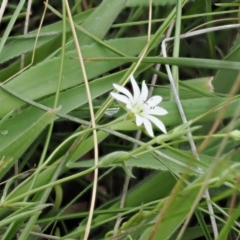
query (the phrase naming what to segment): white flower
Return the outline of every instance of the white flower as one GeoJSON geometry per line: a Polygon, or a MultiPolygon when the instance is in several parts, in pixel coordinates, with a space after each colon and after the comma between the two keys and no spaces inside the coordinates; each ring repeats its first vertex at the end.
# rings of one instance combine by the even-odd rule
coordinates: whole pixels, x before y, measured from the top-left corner
{"type": "Polygon", "coordinates": [[[144,125],[148,134],[153,137],[154,136],[152,126],[153,122],[162,132],[167,133],[166,129],[163,123],[159,119],[151,115],[164,115],[168,113],[166,110],[158,106],[157,106],[162,100],[162,96],[154,96],[147,100],[148,94],[148,89],[144,80],[142,83],[142,87],[141,92],[133,76],[131,75],[130,77],[133,90],[133,95],[125,88],[117,84],[113,84],[114,88],[122,94],[115,93],[111,92],[111,96],[121,102],[125,104],[127,109],[130,113],[134,115],[137,126],[144,125]]]}

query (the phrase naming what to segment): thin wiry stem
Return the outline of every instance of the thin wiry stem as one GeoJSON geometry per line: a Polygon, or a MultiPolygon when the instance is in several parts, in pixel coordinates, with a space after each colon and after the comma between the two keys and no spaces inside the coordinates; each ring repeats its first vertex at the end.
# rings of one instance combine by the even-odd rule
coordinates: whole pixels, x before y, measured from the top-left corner
{"type": "MultiPolygon", "coordinates": [[[[178,107],[181,118],[183,123],[187,123],[188,122],[181,103],[175,84],[169,65],[166,65],[166,68],[169,79],[175,99],[176,102],[178,107]]],[[[214,238],[217,239],[218,235],[218,230],[216,220],[214,217],[213,207],[212,206],[209,193],[207,189],[206,188],[204,195],[204,196],[207,200],[208,209],[210,213],[210,217],[214,235],[214,238]]],[[[207,29],[197,31],[185,34],[180,35],[180,39],[184,38],[197,35],[204,33],[218,30],[225,29],[223,25],[223,28],[215,27],[207,29]]],[[[194,156],[196,160],[200,161],[199,155],[198,155],[195,143],[194,142],[193,137],[191,131],[189,131],[187,135],[189,140],[190,145],[194,156]]],[[[185,222],[179,234],[177,239],[180,239],[186,227],[195,208],[198,201],[195,201],[196,205],[194,203],[185,222]]],[[[163,40],[162,45],[163,56],[167,58],[166,47],[166,42],[167,42],[174,39],[173,37],[171,38],[167,38],[163,40]]]]}
{"type": "MultiPolygon", "coordinates": [[[[142,20],[142,21],[123,23],[117,23],[112,25],[112,28],[118,28],[128,26],[136,26],[149,23],[146,21],[148,20],[142,20]]],[[[208,15],[205,13],[198,13],[200,14],[186,15],[181,17],[182,20],[197,18],[201,17],[205,17],[208,15]]],[[[226,11],[212,12],[211,15],[218,15],[234,13],[238,13],[240,11],[238,10],[230,10],[226,11]]],[[[227,18],[228,19],[223,19],[211,21],[211,22],[220,21],[228,21],[230,19],[231,21],[234,20],[239,20],[239,18],[227,18]]],[[[165,18],[161,18],[163,19],[154,19],[153,18],[152,23],[159,23],[164,22],[165,18]]],[[[204,23],[204,25],[207,24],[209,23],[204,23]]]]}
{"type": "MultiPolygon", "coordinates": [[[[31,231],[30,230],[29,235],[41,238],[42,239],[48,239],[55,240],[59,239],[59,236],[55,236],[47,234],[40,233],[38,232],[31,231]]],[[[76,239],[69,238],[65,238],[65,240],[74,240],[76,239]]],[[[2,230],[7,230],[7,227],[3,227],[3,228],[0,229],[2,230]]],[[[22,229],[21,228],[19,231],[20,233],[24,231],[22,229]]]]}
{"type": "MultiPolygon", "coordinates": [[[[30,17],[31,13],[32,0],[29,0],[28,3],[27,7],[27,11],[25,20],[24,29],[24,35],[27,35],[28,32],[29,22],[30,17]]],[[[21,70],[24,66],[25,54],[22,54],[21,57],[21,68],[20,66],[21,70]]]]}
{"type": "MultiPolygon", "coordinates": [[[[152,94],[154,89],[154,86],[156,83],[158,75],[156,74],[154,74],[151,81],[151,87],[149,89],[149,96],[148,96],[149,98],[152,94]]],[[[174,26],[174,22],[172,22],[169,27],[165,37],[168,38],[169,38],[172,32],[174,26]]],[[[157,64],[155,67],[155,70],[159,71],[161,67],[161,64],[157,64]]],[[[162,54],[162,49],[160,52],[160,57],[162,54]]]]}
{"type": "MultiPolygon", "coordinates": [[[[149,49],[150,40],[151,36],[149,34],[148,36],[147,43],[140,54],[139,53],[139,58],[136,63],[132,70],[131,71],[127,71],[127,74],[129,74],[125,81],[122,84],[122,86],[125,86],[128,82],[130,75],[133,75],[134,73],[137,69],[141,63],[144,57],[148,51],[149,49]]],[[[102,108],[96,115],[96,119],[99,120],[110,104],[112,103],[113,99],[114,98],[109,98],[104,102],[104,106],[102,108]]],[[[151,29],[148,28],[148,34],[151,33],[151,29]]]]}
{"type": "Polygon", "coordinates": [[[35,40],[33,48],[32,56],[30,64],[22,69],[18,72],[13,75],[9,78],[5,80],[5,81],[0,84],[3,84],[9,82],[10,80],[14,78],[22,72],[27,69],[32,65],[35,58],[35,54],[38,40],[42,26],[44,18],[44,17],[46,14],[46,7],[48,3],[48,0],[45,3],[44,1],[45,6],[44,11],[42,17],[40,21],[39,27],[37,31],[35,40]]]}
{"type": "MultiPolygon", "coordinates": [[[[120,205],[119,207],[122,208],[124,207],[125,202],[127,195],[128,190],[130,182],[130,176],[128,175],[126,175],[123,187],[123,191],[121,196],[120,205]]],[[[147,49],[147,47],[150,41],[151,35],[151,29],[152,11],[152,0],[149,0],[149,16],[148,33],[147,37],[148,35],[147,45],[145,49],[146,51],[147,49]]],[[[114,235],[118,233],[118,230],[121,223],[121,217],[118,217],[116,221],[116,223],[114,229],[114,235]]],[[[142,131],[140,130],[138,130],[136,134],[135,139],[139,140],[141,137],[142,131]]],[[[133,150],[137,149],[138,145],[137,143],[134,143],[133,150]]],[[[129,167],[130,171],[132,171],[132,167],[129,167]]],[[[146,55],[145,54],[145,52],[143,52],[142,56],[146,55]]]]}
{"type": "MultiPolygon", "coordinates": [[[[181,31],[181,22],[182,10],[182,1],[180,0],[178,0],[176,4],[176,15],[175,26],[175,30],[173,48],[173,56],[174,58],[178,58],[179,57],[180,45],[180,38],[179,38],[181,31]]],[[[173,65],[172,68],[172,73],[175,87],[176,87],[177,92],[179,92],[179,68],[177,65],[173,65]]],[[[170,101],[174,101],[174,95],[173,91],[170,91],[170,101]]]]}
{"type": "MultiPolygon", "coordinates": [[[[41,166],[44,161],[48,149],[51,136],[51,134],[53,126],[53,120],[49,127],[44,145],[43,151],[42,151],[40,159],[38,164],[38,168],[41,166]]],[[[20,240],[21,240],[25,239],[28,234],[29,236],[29,233],[31,230],[34,223],[36,222],[39,215],[38,214],[33,216],[28,220],[28,221],[23,231],[19,237],[17,238],[20,240]]],[[[48,189],[46,189],[46,190],[43,194],[39,200],[39,204],[45,203],[51,191],[51,188],[48,189]]],[[[38,176],[36,175],[35,175],[29,189],[32,189],[36,180],[38,176]]],[[[46,4],[43,13],[42,19],[44,19],[46,12],[48,1],[48,0],[46,2],[46,4]]],[[[54,178],[56,179],[59,174],[56,170],[54,178]]],[[[27,195],[24,200],[25,201],[27,201],[28,197],[27,195]]],[[[35,48],[37,46],[34,46],[34,50],[35,48]]],[[[53,181],[55,180],[53,179],[52,179],[53,181]]],[[[29,7],[32,5],[28,6],[29,7]]],[[[31,9],[30,7],[29,10],[31,9]]],[[[42,21],[41,22],[42,24],[42,21]]],[[[41,24],[40,25],[41,27],[41,24]]]]}
{"type": "MultiPolygon", "coordinates": [[[[24,34],[25,36],[28,32],[29,20],[31,14],[31,10],[32,0],[29,0],[28,3],[26,16],[25,21],[24,30],[24,34]]],[[[18,175],[19,173],[19,161],[17,160],[14,165],[14,171],[15,175],[18,175]]],[[[20,69],[23,69],[24,65],[25,54],[22,54],[21,57],[20,69]]],[[[15,187],[17,187],[18,183],[18,179],[16,179],[15,183],[15,187]]]]}
{"type": "MultiPolygon", "coordinates": [[[[123,208],[125,204],[125,202],[127,195],[128,190],[130,182],[130,176],[128,175],[126,175],[124,182],[123,189],[121,197],[120,204],[119,208],[123,208]]],[[[116,223],[114,229],[114,235],[118,233],[118,230],[120,226],[122,218],[119,216],[116,221],[116,223]]],[[[142,131],[140,130],[138,130],[136,134],[135,139],[138,140],[141,138],[142,131]]],[[[137,143],[134,143],[133,150],[137,149],[138,145],[137,143]]],[[[132,171],[133,167],[129,167],[129,170],[132,171]]]]}
{"type": "MultiPolygon", "coordinates": [[[[86,72],[79,43],[73,21],[69,5],[67,0],[65,0],[65,3],[66,7],[73,36],[79,60],[80,66],[81,67],[84,81],[88,100],[89,107],[91,119],[91,122],[93,129],[94,153],[95,166],[99,165],[98,164],[98,144],[96,126],[94,111],[93,107],[91,94],[88,81],[86,72]]],[[[98,168],[95,168],[94,173],[94,180],[92,194],[90,209],[87,223],[83,240],[87,240],[90,232],[91,224],[95,205],[97,189],[98,175],[98,168]]]]}
{"type": "Polygon", "coordinates": [[[1,5],[0,12],[0,24],[2,19],[2,18],[8,2],[8,0],[3,0],[1,5]]]}
{"type": "MultiPolygon", "coordinates": [[[[229,24],[227,25],[221,26],[208,28],[195,31],[190,32],[183,34],[179,35],[180,39],[182,39],[190,37],[199,35],[215,31],[226,30],[226,29],[239,28],[240,26],[240,24],[229,24]]],[[[164,43],[174,40],[174,37],[170,37],[172,38],[168,38],[164,39],[164,43]]]]}
{"type": "MultiPolygon", "coordinates": [[[[158,75],[156,74],[154,74],[151,81],[151,87],[149,89],[149,96],[147,97],[151,97],[153,93],[154,87],[154,86],[156,83],[158,75]]],[[[169,38],[172,32],[174,26],[174,22],[172,22],[169,27],[165,36],[167,38],[169,38]]],[[[159,71],[161,67],[161,64],[157,64],[155,67],[155,70],[159,71]]],[[[160,52],[160,57],[162,54],[162,49],[160,52]]]]}
{"type": "MultiPolygon", "coordinates": [[[[198,203],[198,199],[200,199],[203,194],[204,190],[205,189],[206,189],[213,172],[225,158],[225,155],[221,156],[222,151],[227,142],[229,136],[230,135],[226,134],[218,149],[218,152],[216,153],[215,160],[209,167],[209,170],[206,175],[204,180],[205,180],[202,184],[197,197],[196,198],[195,202],[192,205],[191,212],[192,214],[192,212],[198,203]]],[[[234,85],[230,93],[233,93],[235,88],[236,89],[237,89],[236,86],[239,86],[239,78],[234,85]]],[[[184,227],[185,230],[187,224],[188,224],[190,217],[189,215],[188,218],[185,222],[183,227],[184,227]]],[[[235,112],[235,119],[237,116],[236,112],[237,113],[239,113],[239,109],[240,107],[238,107],[235,112]]],[[[228,130],[230,131],[233,129],[233,125],[232,124],[228,130]]],[[[229,186],[230,188],[234,188],[237,186],[232,186],[226,185],[229,186]]],[[[181,232],[178,234],[182,233],[181,234],[183,233],[182,229],[181,232]]],[[[234,122],[234,119],[232,119],[232,122],[234,122]]],[[[220,116],[219,118],[221,118],[220,116]]]]}

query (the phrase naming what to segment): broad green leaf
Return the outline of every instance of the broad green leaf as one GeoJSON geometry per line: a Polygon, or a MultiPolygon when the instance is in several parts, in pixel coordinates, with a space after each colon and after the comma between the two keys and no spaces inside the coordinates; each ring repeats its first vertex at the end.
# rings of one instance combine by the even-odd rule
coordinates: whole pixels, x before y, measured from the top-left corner
{"type": "MultiPolygon", "coordinates": [[[[94,11],[85,21],[82,25],[82,27],[100,39],[104,39],[103,38],[106,34],[119,14],[125,6],[126,2],[126,0],[120,0],[116,1],[108,0],[103,0],[102,2],[94,11]]],[[[79,32],[78,34],[78,38],[80,42],[81,46],[88,44],[87,45],[94,43],[95,41],[84,34],[79,32]]],[[[75,49],[75,45],[71,44],[73,45],[69,48],[71,49],[75,49]]]]}
{"type": "MultiPolygon", "coordinates": [[[[182,194],[180,193],[175,196],[170,206],[166,212],[164,212],[164,214],[163,218],[161,222],[157,227],[156,232],[152,235],[152,239],[155,240],[166,240],[177,230],[189,213],[192,206],[198,194],[198,192],[201,187],[202,186],[197,186],[194,190],[186,191],[182,194]]],[[[148,240],[152,231],[155,226],[153,223],[153,227],[149,227],[145,232],[140,238],[142,240],[148,240]]],[[[160,216],[156,216],[156,222],[159,217],[160,216]]],[[[158,214],[159,215],[161,214],[161,210],[158,214]]]]}
{"type": "MultiPolygon", "coordinates": [[[[212,81],[212,77],[209,77],[205,78],[195,79],[183,81],[179,81],[179,93],[180,99],[196,98],[211,97],[216,97],[216,96],[213,92],[213,87],[211,81],[212,81]]],[[[171,86],[169,85],[160,86],[156,85],[153,92],[153,95],[158,95],[162,96],[164,100],[169,100],[170,93],[171,89],[171,86]]]]}
{"type": "MultiPolygon", "coordinates": [[[[127,6],[130,7],[144,6],[147,7],[149,6],[149,0],[128,0],[127,2],[127,6]]],[[[152,3],[152,4],[157,6],[158,5],[174,4],[175,6],[176,2],[175,0],[153,0],[152,3]]]]}
{"type": "MultiPolygon", "coordinates": [[[[227,98],[201,98],[200,102],[199,99],[186,99],[181,101],[186,115],[188,120],[192,120],[197,117],[209,111],[213,108],[227,101],[227,98]]],[[[168,111],[168,114],[160,117],[161,120],[165,125],[170,127],[179,125],[183,122],[178,114],[178,110],[175,103],[168,101],[163,101],[160,105],[168,111]]],[[[110,128],[117,130],[123,130],[130,131],[128,130],[138,129],[137,127],[133,127],[134,123],[131,121],[125,120],[127,121],[116,123],[110,128]]],[[[240,99],[235,99],[229,106],[224,116],[224,119],[228,118],[233,117],[237,106],[240,104],[240,99]]],[[[200,120],[200,125],[205,122],[214,121],[218,113],[222,109],[220,108],[211,113],[200,120]]]]}
{"type": "MultiPolygon", "coordinates": [[[[23,7],[25,2],[25,0],[20,0],[18,4],[18,5],[15,6],[15,10],[11,17],[10,21],[9,22],[5,28],[3,32],[2,37],[0,43],[0,55],[6,42],[10,34],[17,19],[17,18],[23,7]]],[[[1,7],[1,13],[3,13],[5,8],[4,5],[5,5],[4,3],[1,7]]]]}
{"type": "Polygon", "coordinates": [[[49,204],[45,204],[36,206],[31,206],[29,202],[29,206],[22,207],[18,210],[14,211],[10,216],[6,217],[2,220],[1,219],[0,224],[4,225],[8,225],[8,227],[7,229],[1,237],[2,240],[4,240],[13,239],[15,235],[19,230],[20,226],[21,227],[18,223],[19,223],[19,221],[25,222],[27,219],[35,214],[40,214],[42,209],[43,209],[49,206],[49,204]]]}
{"type": "MultiPolygon", "coordinates": [[[[22,35],[22,39],[20,39],[12,41],[5,46],[1,54],[0,63],[3,63],[16,57],[33,50],[35,39],[33,38],[27,38],[23,36],[22,35]]],[[[56,37],[59,34],[56,34],[54,35],[39,37],[36,47],[37,48],[44,44],[45,43],[56,37]]]]}
{"type": "Polygon", "coordinates": [[[26,211],[15,216],[4,219],[5,220],[0,222],[0,227],[8,225],[14,221],[18,221],[22,219],[26,219],[26,220],[31,216],[35,215],[35,214],[37,215],[41,213],[42,212],[38,210],[40,209],[35,209],[37,210],[32,210],[26,211]]]}
{"type": "MultiPolygon", "coordinates": [[[[136,207],[140,205],[144,202],[145,203],[152,201],[159,198],[165,197],[169,192],[172,188],[175,183],[175,178],[174,178],[167,172],[163,173],[159,173],[146,179],[132,189],[127,197],[126,206],[128,207],[132,206],[136,206],[136,207]],[[150,194],[145,194],[146,189],[152,189],[156,187],[159,183],[159,182],[163,182],[164,180],[165,184],[159,191],[152,191],[148,193],[150,194]]],[[[116,218],[116,214],[112,213],[111,213],[109,217],[109,214],[105,214],[101,215],[94,220],[94,225],[98,223],[100,219],[107,221],[112,220],[108,218],[111,216],[115,218],[116,218]]],[[[119,198],[117,199],[112,201],[100,208],[104,208],[117,209],[119,204],[118,202],[117,202],[119,198]],[[111,204],[113,206],[110,208],[111,204]]],[[[41,173],[37,181],[42,180],[46,181],[44,180],[46,179],[42,178],[41,179],[42,175],[41,173]]],[[[27,189],[29,187],[27,182],[27,184],[22,185],[22,187],[27,189]]],[[[82,232],[86,228],[82,227],[84,228],[80,228],[77,232],[82,232]]],[[[54,170],[53,168],[49,168],[46,170],[54,170]]]]}
{"type": "MultiPolygon", "coordinates": [[[[147,57],[144,57],[141,63],[149,63],[156,64],[156,63],[173,65],[182,66],[195,67],[211,69],[225,69],[236,70],[238,71],[240,67],[240,63],[237,61],[214,60],[210,59],[198,58],[194,58],[180,57],[176,58],[172,57],[156,57],[151,56],[147,57]]],[[[94,57],[96,58],[91,58],[87,60],[89,61],[100,62],[104,61],[121,62],[137,62],[139,58],[135,57],[112,57],[108,58],[94,57]]]]}
{"type": "MultiPolygon", "coordinates": [[[[13,37],[16,39],[6,44],[1,53],[0,62],[1,63],[5,62],[24,53],[26,53],[33,50],[34,45],[37,31],[36,30],[24,35],[13,37]]],[[[41,28],[40,35],[37,42],[37,48],[39,47],[50,40],[57,37],[58,35],[62,33],[62,21],[57,22],[41,28]]],[[[77,15],[73,17],[74,22],[78,24],[82,23],[92,12],[94,10],[90,10],[85,12],[84,12],[77,15]]],[[[66,30],[66,31],[70,31],[70,27],[67,23],[66,30]]],[[[49,53],[49,50],[45,56],[45,57],[51,53],[51,50],[49,53]]],[[[58,46],[59,48],[61,43],[61,41],[58,46]]]]}
{"type": "MultiPolygon", "coordinates": [[[[44,43],[38,47],[37,47],[35,51],[35,55],[34,60],[31,66],[32,67],[38,63],[39,63],[45,60],[48,56],[50,54],[57,50],[61,45],[61,37],[62,36],[58,35],[57,36],[49,38],[49,40],[44,43]]],[[[15,74],[18,74],[20,70],[20,62],[21,60],[19,59],[12,64],[0,71],[0,81],[2,82],[10,78],[15,74]]],[[[27,66],[32,62],[32,52],[25,54],[24,64],[27,66]]],[[[31,48],[33,47],[32,45],[31,48]]]]}
{"type": "MultiPolygon", "coordinates": [[[[133,167],[166,171],[172,170],[170,171],[181,173],[187,173],[190,175],[198,175],[198,167],[204,170],[207,170],[209,164],[213,158],[202,155],[200,156],[201,162],[193,159],[191,153],[185,151],[179,150],[175,152],[170,150],[163,149],[159,151],[169,157],[176,160],[173,162],[167,158],[158,155],[158,159],[149,153],[141,155],[137,157],[131,157],[125,161],[125,164],[130,167],[133,167]]],[[[71,168],[88,168],[94,166],[94,161],[92,160],[81,161],[81,162],[74,163],[67,165],[71,168]]],[[[105,167],[111,167],[115,165],[110,163],[108,166],[102,166],[105,167]]],[[[119,166],[121,167],[121,163],[119,166]]],[[[101,161],[101,159],[98,160],[101,161]]]]}
{"type": "MultiPolygon", "coordinates": [[[[155,200],[161,199],[167,196],[171,191],[176,182],[176,179],[168,172],[158,172],[154,174],[153,174],[142,181],[129,191],[126,198],[125,207],[137,207],[155,200]],[[153,189],[158,189],[158,191],[154,191],[153,189]],[[165,183],[160,186],[158,186],[162,183],[165,183]],[[145,193],[147,192],[148,194],[145,193]]],[[[98,216],[97,216],[93,219],[94,225],[104,221],[106,222],[111,221],[114,216],[117,217],[116,214],[112,213],[107,213],[109,214],[102,214],[98,216]]],[[[99,209],[106,209],[110,210],[119,208],[119,204],[120,198],[117,198],[100,207],[99,209]]],[[[84,232],[84,229],[80,230],[84,232]]]]}
{"type": "MultiPolygon", "coordinates": [[[[200,226],[196,226],[198,227],[188,227],[185,231],[181,239],[182,240],[187,240],[196,239],[202,237],[203,239],[204,235],[203,231],[200,226]]],[[[170,236],[169,240],[176,240],[177,236],[179,232],[178,230],[177,232],[176,232],[171,236],[170,236]]],[[[210,225],[208,225],[206,226],[209,232],[212,232],[212,226],[210,225]]],[[[223,227],[221,226],[219,226],[219,229],[223,227]]]]}
{"type": "MultiPolygon", "coordinates": [[[[39,174],[39,176],[35,182],[34,187],[37,188],[44,185],[45,184],[49,183],[51,180],[52,176],[56,170],[57,169],[57,165],[53,164],[53,166],[49,167],[39,174]]],[[[8,195],[8,199],[12,199],[16,197],[20,194],[26,193],[30,189],[32,182],[33,181],[28,181],[30,182],[24,182],[24,184],[19,184],[19,186],[10,193],[8,195]]],[[[6,212],[6,210],[4,209],[0,209],[0,216],[4,216],[4,215],[6,212]]]]}
{"type": "MultiPolygon", "coordinates": [[[[128,0],[126,5],[129,7],[133,7],[142,6],[148,7],[149,5],[149,0],[128,0]]],[[[175,5],[176,5],[176,0],[152,0],[152,4],[155,6],[160,6],[168,4],[175,5]]],[[[191,0],[193,1],[195,0],[191,0]]]]}
{"type": "MultiPolygon", "coordinates": [[[[199,99],[190,99],[181,101],[187,118],[189,121],[207,112],[211,109],[225,102],[228,99],[222,98],[202,98],[200,102],[199,99]]],[[[160,106],[168,111],[168,114],[160,117],[161,121],[168,127],[172,128],[174,126],[182,125],[182,121],[179,114],[176,104],[173,102],[167,101],[169,102],[162,102],[160,106]]],[[[78,146],[72,153],[69,157],[69,161],[73,162],[78,159],[90,150],[92,149],[92,144],[93,140],[91,136],[87,139],[78,145],[78,146]]],[[[122,122],[114,123],[111,127],[111,129],[119,131],[131,131],[140,129],[144,131],[144,128],[140,128],[135,125],[131,120],[121,121],[122,122]]],[[[234,116],[236,107],[240,104],[240,98],[232,102],[229,106],[223,118],[229,118],[234,116]]],[[[206,122],[213,121],[216,119],[218,112],[221,108],[219,108],[218,111],[213,112],[208,115],[202,119],[198,125],[206,122]]],[[[99,142],[106,138],[109,134],[99,130],[98,135],[99,142]]]]}
{"type": "MultiPolygon", "coordinates": [[[[62,21],[61,21],[50,24],[41,28],[41,33],[46,33],[57,32],[62,33],[62,21]]],[[[73,17],[73,21],[78,24],[81,24],[93,13],[94,9],[94,8],[90,9],[89,9],[74,16],[73,17]]],[[[71,30],[70,26],[67,22],[66,26],[66,30],[69,31],[71,30]]],[[[30,31],[29,35],[38,31],[36,30],[31,32],[30,31]]]]}
{"type": "MultiPolygon", "coordinates": [[[[229,92],[233,86],[239,74],[239,69],[237,70],[220,69],[217,73],[214,79],[213,83],[215,91],[221,93],[229,93],[229,92]]],[[[235,61],[239,61],[240,57],[240,34],[238,34],[237,38],[234,45],[232,49],[224,59],[226,61],[232,62],[235,61]]],[[[235,86],[238,87],[240,86],[235,86]]]]}
{"type": "MultiPolygon", "coordinates": [[[[210,83],[211,78],[203,78],[199,79],[196,79],[184,81],[184,83],[182,87],[180,84],[179,91],[180,99],[202,98],[207,96],[208,97],[215,97],[216,99],[216,95],[212,92],[212,87],[210,83]]],[[[170,85],[158,86],[160,85],[155,85],[153,93],[153,95],[158,95],[162,96],[164,101],[170,100],[169,99],[170,92],[171,90],[170,85]]],[[[71,115],[76,117],[83,118],[90,118],[89,108],[87,104],[85,108],[79,108],[70,113],[72,114],[71,115]]],[[[108,109],[104,114],[110,117],[119,117],[123,114],[125,110],[119,107],[115,108],[113,107],[108,109]]],[[[97,100],[99,99],[95,99],[94,98],[93,103],[96,108],[100,107],[103,101],[97,100]]],[[[111,75],[111,76],[116,78],[117,79],[113,82],[115,83],[119,81],[118,80],[117,75],[111,75]]],[[[41,103],[45,105],[51,106],[51,104],[45,103],[41,103]]],[[[103,86],[102,83],[99,87],[103,86]]],[[[108,81],[106,77],[106,82],[108,81]]],[[[179,83],[182,84],[182,82],[179,83]]],[[[121,78],[120,76],[119,79],[121,78]]],[[[105,84],[105,79],[104,82],[105,84]]]]}
{"type": "MultiPolygon", "coordinates": [[[[228,218],[225,223],[219,234],[218,239],[220,240],[224,240],[228,238],[232,235],[231,233],[233,226],[235,226],[238,221],[239,217],[240,205],[238,202],[234,208],[234,211],[232,213],[228,218]]],[[[239,232],[238,234],[238,229],[236,232],[236,237],[234,238],[238,238],[239,232]]]]}
{"type": "MultiPolygon", "coordinates": [[[[223,150],[222,148],[223,152],[229,152],[234,149],[234,148],[237,143],[236,141],[229,139],[231,140],[228,140],[225,144],[223,150]]],[[[213,156],[214,157],[217,153],[219,150],[219,145],[214,145],[214,146],[210,148],[209,146],[204,152],[205,154],[209,156],[213,156]]]]}
{"type": "MultiPolygon", "coordinates": [[[[37,65],[32,67],[13,79],[13,80],[7,83],[7,86],[14,90],[25,97],[34,100],[55,93],[61,57],[50,59],[48,59],[37,65]]],[[[71,58],[76,57],[76,51],[66,53],[65,58],[61,89],[63,90],[78,85],[83,82],[83,77],[80,69],[78,60],[71,58]]],[[[141,37],[137,38],[127,38],[107,41],[109,45],[116,48],[120,51],[130,55],[137,55],[146,44],[146,37],[141,37]]],[[[122,64],[123,63],[104,62],[100,63],[86,62],[85,65],[87,73],[88,79],[94,78],[122,64]]],[[[91,44],[93,45],[86,46],[82,48],[82,53],[84,57],[107,56],[115,56],[117,55],[108,49],[104,49],[98,44],[91,44]]],[[[4,115],[11,110],[21,106],[21,103],[5,92],[0,88],[0,102],[7,102],[0,109],[0,117],[4,115]]]]}
{"type": "Polygon", "coordinates": [[[57,111],[53,110],[48,112],[43,112],[42,110],[36,109],[28,109],[21,114],[17,115],[5,122],[1,125],[1,129],[7,131],[7,135],[0,134],[0,143],[1,141],[0,150],[0,154],[1,158],[0,165],[0,179],[5,175],[15,162],[26,150],[33,142],[36,138],[42,131],[54,118],[57,111]]]}
{"type": "MultiPolygon", "coordinates": [[[[234,140],[230,138],[224,145],[223,152],[223,153],[227,153],[231,151],[233,152],[233,154],[231,158],[232,161],[239,161],[238,155],[239,149],[238,147],[239,141],[234,140]]],[[[204,154],[208,155],[209,156],[215,156],[219,150],[219,146],[222,144],[220,143],[224,140],[221,138],[212,138],[208,143],[205,149],[204,150],[204,154]]],[[[238,118],[239,119],[230,122],[226,125],[221,130],[216,133],[218,134],[229,134],[229,130],[239,129],[240,127],[240,119],[238,118]]]]}

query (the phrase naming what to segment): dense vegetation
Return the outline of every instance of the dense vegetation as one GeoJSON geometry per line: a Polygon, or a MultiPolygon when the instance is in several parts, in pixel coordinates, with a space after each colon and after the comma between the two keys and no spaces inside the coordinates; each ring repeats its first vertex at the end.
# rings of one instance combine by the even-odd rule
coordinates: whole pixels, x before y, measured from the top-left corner
{"type": "Polygon", "coordinates": [[[88,0],[10,1],[3,0],[0,9],[0,188],[1,193],[0,214],[0,234],[2,240],[17,239],[139,239],[143,240],[186,239],[239,239],[240,233],[239,214],[239,157],[240,123],[239,72],[240,66],[239,1],[189,0],[88,0]]]}

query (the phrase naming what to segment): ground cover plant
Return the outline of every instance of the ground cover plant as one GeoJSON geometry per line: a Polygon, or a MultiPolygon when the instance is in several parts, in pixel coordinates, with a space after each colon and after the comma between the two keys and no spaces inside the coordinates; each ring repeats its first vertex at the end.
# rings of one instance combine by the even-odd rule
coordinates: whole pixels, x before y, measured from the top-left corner
{"type": "Polygon", "coordinates": [[[240,128],[239,71],[240,67],[239,10],[239,1],[181,0],[107,0],[100,1],[88,0],[10,1],[3,0],[0,9],[0,191],[1,195],[0,212],[0,239],[124,239],[159,240],[174,239],[239,239],[239,180],[240,128]]]}

